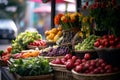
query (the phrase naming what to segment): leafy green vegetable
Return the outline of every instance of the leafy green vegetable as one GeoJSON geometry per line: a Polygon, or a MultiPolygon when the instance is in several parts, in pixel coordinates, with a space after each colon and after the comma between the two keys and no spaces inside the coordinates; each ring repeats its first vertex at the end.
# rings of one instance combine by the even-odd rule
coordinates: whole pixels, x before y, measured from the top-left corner
{"type": "Polygon", "coordinates": [[[47,74],[52,72],[52,68],[50,67],[49,62],[48,60],[43,58],[44,57],[34,57],[34,58],[20,59],[15,59],[17,60],[13,59],[10,59],[10,61],[12,64],[10,66],[10,70],[11,72],[15,72],[20,75],[23,76],[34,76],[38,75],[47,74]]]}
{"type": "Polygon", "coordinates": [[[91,35],[85,39],[84,40],[82,43],[77,43],[79,44],[75,45],[75,50],[90,50],[94,48],[94,43],[98,37],[99,36],[91,35]]]}
{"type": "Polygon", "coordinates": [[[14,53],[12,54],[17,53],[18,53],[22,50],[27,49],[27,45],[32,42],[34,42],[34,40],[42,39],[42,38],[41,34],[38,34],[38,32],[32,32],[26,31],[24,32],[19,34],[16,39],[12,41],[12,52],[10,53],[14,53]]]}

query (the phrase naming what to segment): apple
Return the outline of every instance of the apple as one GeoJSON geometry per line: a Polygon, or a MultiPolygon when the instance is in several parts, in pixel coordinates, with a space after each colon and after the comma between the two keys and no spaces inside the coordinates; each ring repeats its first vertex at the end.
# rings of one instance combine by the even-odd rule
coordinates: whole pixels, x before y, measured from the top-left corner
{"type": "Polygon", "coordinates": [[[71,59],[72,57],[72,55],[70,54],[66,54],[65,57],[67,59],[71,59]]]}
{"type": "Polygon", "coordinates": [[[84,58],[84,59],[89,60],[91,57],[90,53],[85,53],[84,58]]]}
{"type": "Polygon", "coordinates": [[[73,61],[70,61],[66,62],[66,69],[69,70],[73,69],[74,68],[74,64],[73,61]]]}
{"type": "Polygon", "coordinates": [[[83,66],[81,65],[79,65],[75,67],[75,71],[79,73],[80,72],[83,70],[83,66]]]}

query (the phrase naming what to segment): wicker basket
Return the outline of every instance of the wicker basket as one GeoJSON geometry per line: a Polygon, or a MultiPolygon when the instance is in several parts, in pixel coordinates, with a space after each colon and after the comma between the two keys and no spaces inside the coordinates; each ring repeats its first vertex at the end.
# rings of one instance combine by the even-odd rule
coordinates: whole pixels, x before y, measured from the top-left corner
{"type": "Polygon", "coordinates": [[[46,41],[47,47],[49,46],[53,46],[56,45],[56,42],[48,41],[46,41]]]}
{"type": "Polygon", "coordinates": [[[76,57],[77,56],[82,59],[83,58],[84,58],[85,53],[90,53],[91,57],[91,59],[95,59],[99,57],[98,56],[95,50],[86,50],[82,51],[73,51],[73,53],[76,57]]]}
{"type": "Polygon", "coordinates": [[[46,59],[48,59],[48,61],[51,61],[57,58],[63,58],[65,56],[56,56],[54,57],[42,56],[46,59]]]}
{"type": "Polygon", "coordinates": [[[120,48],[105,48],[101,49],[99,48],[95,48],[95,50],[96,50],[99,57],[100,58],[104,59],[107,63],[117,67],[120,67],[120,61],[119,63],[120,59],[120,48]]]}
{"type": "Polygon", "coordinates": [[[39,49],[43,49],[47,47],[43,46],[36,46],[28,45],[27,48],[30,49],[34,49],[38,48],[39,49]]]}
{"type": "Polygon", "coordinates": [[[101,74],[82,74],[78,73],[73,70],[72,69],[72,74],[75,79],[78,80],[119,80],[120,78],[119,74],[120,76],[120,72],[113,73],[101,74]]]}
{"type": "Polygon", "coordinates": [[[65,67],[65,65],[61,65],[55,64],[50,63],[50,64],[52,67],[54,71],[54,80],[74,80],[72,74],[72,72],[67,70],[65,67]]]}
{"type": "Polygon", "coordinates": [[[15,80],[53,80],[53,74],[51,74],[53,73],[44,75],[34,76],[21,76],[15,73],[13,74],[15,78],[15,80]]]}

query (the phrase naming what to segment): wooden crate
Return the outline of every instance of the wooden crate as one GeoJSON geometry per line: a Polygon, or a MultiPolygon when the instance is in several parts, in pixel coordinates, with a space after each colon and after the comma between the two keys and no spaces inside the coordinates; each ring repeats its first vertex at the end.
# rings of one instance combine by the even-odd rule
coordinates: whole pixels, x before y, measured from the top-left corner
{"type": "Polygon", "coordinates": [[[53,73],[44,75],[32,76],[21,76],[15,73],[13,74],[15,78],[15,80],[53,80],[53,74],[51,74],[53,73]]]}

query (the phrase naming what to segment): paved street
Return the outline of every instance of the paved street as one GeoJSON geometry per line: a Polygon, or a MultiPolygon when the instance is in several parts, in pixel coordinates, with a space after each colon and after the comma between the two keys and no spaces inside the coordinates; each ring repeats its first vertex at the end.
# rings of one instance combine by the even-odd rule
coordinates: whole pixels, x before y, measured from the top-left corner
{"type": "Polygon", "coordinates": [[[10,46],[10,42],[7,40],[0,40],[0,50],[6,50],[7,47],[10,46]]]}

